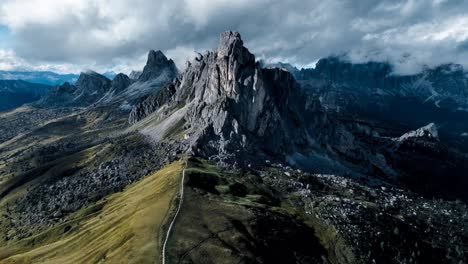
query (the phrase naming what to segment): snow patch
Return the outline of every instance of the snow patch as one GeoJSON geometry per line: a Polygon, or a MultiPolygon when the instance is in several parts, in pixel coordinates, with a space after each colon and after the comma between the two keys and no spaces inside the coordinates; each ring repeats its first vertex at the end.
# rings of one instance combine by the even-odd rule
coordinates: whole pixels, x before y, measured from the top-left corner
{"type": "Polygon", "coordinates": [[[405,134],[398,138],[398,141],[404,141],[411,138],[417,138],[426,137],[438,139],[438,131],[437,126],[433,123],[431,123],[427,125],[416,130],[411,131],[405,134]]]}
{"type": "Polygon", "coordinates": [[[128,101],[124,101],[120,106],[119,108],[124,111],[131,111],[133,107],[128,101]]]}

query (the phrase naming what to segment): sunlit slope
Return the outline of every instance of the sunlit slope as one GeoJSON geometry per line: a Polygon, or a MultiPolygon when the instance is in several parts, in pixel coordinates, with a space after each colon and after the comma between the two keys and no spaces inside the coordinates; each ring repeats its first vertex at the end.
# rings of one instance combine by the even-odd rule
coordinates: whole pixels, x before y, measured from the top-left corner
{"type": "Polygon", "coordinates": [[[175,206],[175,201],[183,167],[183,162],[176,162],[132,185],[123,191],[112,195],[92,206],[79,211],[65,223],[34,237],[26,239],[0,249],[0,263],[155,263],[160,263],[161,242],[163,235],[163,227],[175,206]]]}

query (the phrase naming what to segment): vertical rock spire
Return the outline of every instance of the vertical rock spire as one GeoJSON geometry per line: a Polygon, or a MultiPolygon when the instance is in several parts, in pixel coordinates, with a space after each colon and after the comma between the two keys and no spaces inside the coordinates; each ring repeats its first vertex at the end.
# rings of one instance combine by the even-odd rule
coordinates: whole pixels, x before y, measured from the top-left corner
{"type": "Polygon", "coordinates": [[[147,81],[154,78],[158,77],[166,71],[171,79],[176,77],[177,73],[177,69],[174,62],[166,57],[161,51],[157,51],[151,50],[148,55],[147,63],[144,68],[139,78],[140,81],[147,81]]]}
{"type": "Polygon", "coordinates": [[[241,36],[238,32],[227,31],[220,34],[220,41],[218,49],[218,57],[222,58],[225,57],[230,57],[232,61],[236,61],[241,64],[255,64],[255,56],[249,52],[247,48],[245,48],[241,36]]]}

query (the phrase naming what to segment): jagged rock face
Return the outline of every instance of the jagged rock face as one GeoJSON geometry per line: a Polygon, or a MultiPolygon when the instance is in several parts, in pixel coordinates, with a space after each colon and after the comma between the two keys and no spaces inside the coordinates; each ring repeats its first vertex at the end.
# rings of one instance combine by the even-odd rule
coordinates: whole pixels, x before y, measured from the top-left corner
{"type": "Polygon", "coordinates": [[[129,73],[129,78],[133,80],[138,80],[138,79],[142,73],[141,71],[131,71],[130,75],[129,73]]]}
{"type": "Polygon", "coordinates": [[[308,133],[302,115],[305,111],[306,103],[297,83],[289,72],[278,69],[264,69],[255,60],[255,56],[246,49],[238,32],[226,32],[221,35],[220,43],[217,50],[199,56],[192,62],[188,64],[186,69],[172,85],[145,100],[132,111],[129,120],[132,124],[142,119],[161,108],[165,109],[162,114],[160,110],[158,120],[165,118],[169,120],[176,115],[182,115],[184,121],[189,144],[194,152],[198,152],[208,156],[220,153],[237,153],[255,150],[283,155],[297,148],[306,148],[308,144],[308,133]],[[167,117],[161,117],[165,112],[167,117]]]}
{"type": "Polygon", "coordinates": [[[400,137],[399,136],[398,141],[403,141],[412,138],[423,138],[427,140],[438,140],[438,131],[437,126],[433,123],[431,123],[427,125],[416,130],[406,133],[400,137]]]}
{"type": "Polygon", "coordinates": [[[158,51],[151,50],[149,53],[147,63],[139,77],[138,80],[144,82],[158,77],[164,73],[168,74],[171,79],[176,77],[177,71],[175,64],[172,60],[168,60],[166,56],[162,52],[158,50],[158,51]]]}
{"type": "Polygon", "coordinates": [[[298,78],[300,75],[301,71],[297,68],[291,64],[289,63],[278,62],[276,63],[269,63],[264,65],[265,68],[270,68],[272,69],[277,68],[288,71],[289,72],[296,78],[298,78]]]}
{"type": "MultiPolygon", "coordinates": [[[[133,108],[134,104],[138,103],[151,94],[168,84],[172,82],[177,75],[177,68],[172,60],[168,60],[162,52],[149,51],[148,61],[142,73],[133,73],[132,77],[139,78],[135,80],[122,73],[116,75],[112,81],[100,74],[91,71],[81,74],[75,85],[66,84],[59,86],[37,105],[47,107],[51,106],[55,107],[60,106],[86,107],[93,105],[97,106],[110,105],[118,106],[123,112],[128,113],[133,108]]],[[[138,119],[136,115],[134,120],[138,119]]]]}
{"type": "MultiPolygon", "coordinates": [[[[132,84],[116,97],[111,100],[124,102],[130,109],[135,108],[135,106],[149,96],[157,92],[164,87],[172,83],[177,76],[178,71],[173,61],[169,59],[160,51],[150,51],[148,55],[147,63],[144,68],[143,72],[132,72],[130,77],[132,84]]],[[[139,120],[138,115],[134,115],[130,120],[139,120]]]]}
{"type": "Polygon", "coordinates": [[[438,67],[424,70],[419,74],[400,76],[394,74],[390,64],[374,62],[354,64],[335,57],[322,59],[318,62],[315,69],[304,69],[295,75],[304,90],[312,99],[318,99],[323,106],[330,111],[360,119],[370,120],[395,129],[395,131],[384,135],[392,137],[399,136],[409,130],[414,130],[425,124],[433,122],[443,124],[439,129],[439,135],[442,141],[463,151],[468,151],[468,138],[461,137],[468,129],[468,125],[465,121],[468,117],[468,75],[461,66],[452,64],[442,65],[438,67]]]}
{"type": "Polygon", "coordinates": [[[348,128],[329,116],[322,108],[319,102],[305,97],[291,73],[280,69],[263,69],[255,58],[244,46],[239,34],[232,32],[226,32],[221,35],[220,47],[215,51],[200,55],[189,64],[185,70],[170,87],[163,89],[134,108],[129,118],[130,124],[149,117],[136,125],[142,133],[150,136],[157,142],[172,135],[191,152],[206,157],[232,158],[236,161],[251,161],[258,157],[265,156],[280,160],[287,160],[301,167],[328,171],[348,171],[345,167],[332,159],[340,160],[340,156],[346,155],[361,162],[372,163],[386,171],[392,171],[381,157],[358,142],[348,128]],[[257,156],[252,159],[247,158],[248,154],[257,156]],[[178,131],[178,136],[173,135],[171,131],[178,131]]]}
{"type": "Polygon", "coordinates": [[[164,87],[156,93],[148,97],[142,102],[133,108],[130,114],[129,119],[129,124],[134,124],[152,113],[156,111],[161,107],[167,102],[169,101],[175,92],[175,84],[171,84],[164,87]]]}
{"type": "Polygon", "coordinates": [[[95,72],[89,71],[81,74],[78,80],[75,85],[79,88],[80,92],[83,95],[103,94],[109,90],[111,83],[109,79],[104,76],[97,73],[95,72]]]}
{"type": "Polygon", "coordinates": [[[112,81],[111,88],[111,90],[115,92],[116,93],[118,93],[122,91],[132,84],[134,82],[128,76],[122,73],[120,73],[116,75],[112,81]]]}
{"type": "Polygon", "coordinates": [[[66,81],[63,85],[57,86],[54,92],[56,95],[65,94],[70,94],[76,91],[77,87],[67,82],[66,81]]]}
{"type": "Polygon", "coordinates": [[[397,147],[393,149],[386,155],[388,160],[399,172],[399,181],[411,189],[421,193],[426,194],[430,197],[436,197],[440,196],[452,199],[461,199],[467,201],[468,197],[466,190],[466,186],[468,186],[468,179],[465,174],[468,170],[468,155],[460,152],[448,146],[433,136],[429,136],[430,130],[426,127],[413,132],[413,135],[397,142],[397,147]],[[414,134],[420,134],[416,137],[414,134]]]}
{"type": "Polygon", "coordinates": [[[104,76],[92,71],[89,71],[81,74],[75,85],[71,85],[68,83],[56,87],[49,95],[39,102],[39,106],[88,106],[95,103],[105,95],[111,88],[111,81],[104,76]]]}
{"type": "Polygon", "coordinates": [[[308,84],[316,87],[325,85],[332,89],[355,94],[358,93],[367,95],[386,96],[415,97],[425,102],[431,102],[437,105],[437,107],[446,107],[451,109],[464,108],[468,108],[468,75],[460,65],[449,64],[440,66],[432,69],[424,69],[422,73],[411,75],[397,75],[393,74],[392,66],[386,63],[372,62],[357,64],[353,64],[336,57],[328,57],[319,61],[314,69],[303,69],[299,72],[295,72],[295,77],[306,85],[308,84]],[[317,83],[321,81],[321,85],[317,83]]]}
{"type": "Polygon", "coordinates": [[[256,145],[265,151],[274,152],[282,152],[295,146],[307,144],[307,133],[300,113],[304,111],[305,104],[300,94],[300,90],[292,75],[285,71],[277,69],[263,69],[256,63],[255,58],[244,46],[239,33],[235,32],[226,32],[221,35],[219,48],[215,51],[201,55],[190,64],[180,78],[180,84],[176,88],[174,99],[177,104],[188,105],[185,120],[193,130],[194,136],[200,140],[195,145],[199,148],[214,144],[215,152],[239,151],[256,145]]]}

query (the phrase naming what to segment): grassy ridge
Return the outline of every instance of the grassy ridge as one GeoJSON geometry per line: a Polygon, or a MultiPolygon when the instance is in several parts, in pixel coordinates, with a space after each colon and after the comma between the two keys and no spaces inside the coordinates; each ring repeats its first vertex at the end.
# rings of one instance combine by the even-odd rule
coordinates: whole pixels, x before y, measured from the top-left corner
{"type": "Polygon", "coordinates": [[[246,171],[224,170],[209,162],[200,159],[189,158],[186,172],[186,183],[184,203],[168,245],[169,263],[211,263],[215,264],[224,263],[322,263],[323,259],[327,259],[328,263],[355,263],[352,254],[335,231],[316,219],[303,214],[292,206],[288,197],[283,197],[272,189],[258,176],[253,175],[246,171]]]}
{"type": "Polygon", "coordinates": [[[174,205],[183,166],[182,162],[176,162],[132,185],[122,192],[114,194],[93,206],[81,210],[72,216],[69,221],[34,237],[19,241],[14,244],[0,248],[0,263],[155,263],[159,263],[160,257],[160,244],[163,234],[163,227],[174,205]]]}

